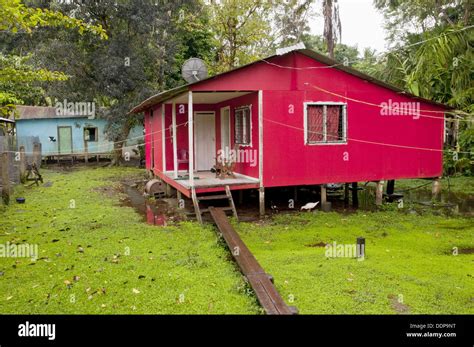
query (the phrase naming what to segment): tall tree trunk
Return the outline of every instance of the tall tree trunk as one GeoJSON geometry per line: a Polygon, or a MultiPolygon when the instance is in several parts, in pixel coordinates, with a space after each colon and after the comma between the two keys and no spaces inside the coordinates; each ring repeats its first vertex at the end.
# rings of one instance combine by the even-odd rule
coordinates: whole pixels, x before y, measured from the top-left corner
{"type": "Polygon", "coordinates": [[[466,27],[469,23],[469,19],[470,19],[472,3],[471,4],[470,0],[465,0],[464,3],[464,10],[463,23],[466,27]]]}
{"type": "Polygon", "coordinates": [[[123,165],[123,158],[122,154],[123,142],[114,142],[114,146],[112,160],[110,165],[113,166],[120,166],[122,163],[123,165]]]}
{"type": "Polygon", "coordinates": [[[326,43],[328,51],[329,56],[334,60],[334,34],[333,11],[333,0],[324,0],[323,4],[324,26],[324,36],[326,43]]]}
{"type": "Polygon", "coordinates": [[[109,166],[118,166],[122,165],[124,161],[123,154],[123,147],[128,136],[130,132],[130,125],[126,121],[124,125],[123,124],[121,135],[114,139],[114,143],[112,161],[109,166]]]}

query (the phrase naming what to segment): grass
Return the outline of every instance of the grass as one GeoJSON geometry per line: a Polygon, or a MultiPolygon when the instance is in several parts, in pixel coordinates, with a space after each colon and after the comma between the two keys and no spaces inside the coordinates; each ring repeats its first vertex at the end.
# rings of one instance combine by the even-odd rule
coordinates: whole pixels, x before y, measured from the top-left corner
{"type": "Polygon", "coordinates": [[[108,198],[104,193],[105,186],[129,176],[139,177],[143,171],[127,168],[99,168],[79,170],[68,173],[44,171],[45,181],[53,182],[51,187],[17,187],[14,195],[27,197],[24,205],[13,203],[7,208],[0,206],[0,242],[38,244],[39,258],[35,262],[28,258],[0,258],[0,312],[18,314],[58,314],[62,313],[109,314],[132,313],[143,314],[217,314],[221,313],[252,314],[260,312],[253,296],[245,294],[247,289],[239,273],[227,259],[227,252],[218,241],[214,231],[211,227],[202,227],[194,223],[183,223],[178,226],[161,228],[147,225],[132,208],[118,206],[118,199],[114,190],[108,190],[108,198]]]}
{"type": "Polygon", "coordinates": [[[267,272],[274,276],[277,288],[285,299],[298,307],[301,313],[312,314],[391,314],[402,313],[425,314],[449,314],[474,313],[474,254],[452,254],[453,247],[464,248],[474,247],[474,224],[472,220],[428,215],[416,215],[404,214],[397,211],[372,212],[345,215],[334,213],[306,213],[276,216],[273,221],[259,225],[242,223],[237,227],[243,239],[267,272]],[[352,258],[332,258],[326,256],[324,247],[316,247],[327,243],[354,244],[357,237],[366,237],[366,257],[362,262],[352,258]]]}
{"type": "MultiPolygon", "coordinates": [[[[0,244],[13,243],[38,244],[39,259],[0,257],[0,313],[144,314],[221,314],[259,314],[260,310],[212,227],[189,222],[165,227],[148,226],[132,208],[120,206],[116,186],[120,180],[141,177],[143,171],[130,168],[89,168],[66,172],[44,171],[45,181],[53,184],[49,187],[17,187],[13,198],[20,196],[27,198],[24,205],[13,203],[8,207],[0,206],[0,244]]],[[[282,214],[264,222],[236,224],[236,229],[267,272],[273,275],[276,286],[287,303],[297,306],[301,313],[328,314],[474,313],[474,254],[452,254],[453,247],[461,249],[474,247],[474,223],[472,219],[427,214],[413,215],[385,207],[383,211],[347,214],[333,213],[304,213],[282,214]],[[359,235],[366,238],[366,258],[362,261],[350,258],[327,258],[325,243],[352,244],[359,235]]]]}

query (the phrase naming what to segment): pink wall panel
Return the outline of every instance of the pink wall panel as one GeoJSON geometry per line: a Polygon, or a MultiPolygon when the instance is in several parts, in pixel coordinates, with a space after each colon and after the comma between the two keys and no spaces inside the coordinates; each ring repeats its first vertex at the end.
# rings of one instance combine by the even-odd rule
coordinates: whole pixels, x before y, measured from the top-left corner
{"type": "MultiPolygon", "coordinates": [[[[230,131],[231,139],[232,149],[241,150],[241,162],[236,164],[236,172],[252,177],[258,178],[258,150],[259,146],[258,131],[258,93],[252,93],[247,95],[246,95],[223,102],[217,105],[218,109],[229,106],[230,108],[231,132],[230,131]],[[235,109],[244,106],[251,106],[251,136],[252,138],[250,146],[241,146],[237,149],[234,144],[235,140],[235,109]]],[[[218,127],[219,131],[218,138],[218,148],[220,148],[220,118],[219,116],[219,122],[218,127]]]]}
{"type": "Polygon", "coordinates": [[[161,111],[161,105],[157,105],[153,110],[152,133],[150,134],[151,138],[154,166],[155,170],[161,171],[163,170],[162,149],[162,141],[161,136],[162,132],[161,111]]]}
{"type": "Polygon", "coordinates": [[[321,93],[309,92],[264,92],[264,186],[273,186],[342,182],[417,177],[432,177],[442,175],[442,152],[402,148],[376,144],[372,142],[403,146],[441,149],[442,145],[442,120],[425,118],[414,119],[408,116],[381,116],[379,110],[369,106],[347,101],[347,108],[348,127],[347,131],[348,143],[333,145],[304,145],[304,137],[303,102],[308,101],[346,101],[333,97],[329,98],[321,93]],[[294,114],[288,113],[289,105],[294,105],[294,114]]]}
{"type": "MultiPolygon", "coordinates": [[[[292,90],[296,88],[296,78],[295,70],[283,69],[279,69],[264,62],[260,62],[242,69],[237,70],[203,82],[196,85],[191,86],[191,90],[196,91],[209,91],[218,90],[222,91],[245,90],[252,91],[261,90],[292,90]]],[[[295,62],[295,55],[286,55],[288,56],[277,57],[271,62],[283,65],[294,66],[295,62]]]]}
{"type": "Polygon", "coordinates": [[[151,138],[150,134],[151,130],[151,123],[149,114],[149,110],[145,112],[144,120],[144,124],[145,134],[144,138],[145,146],[145,166],[148,171],[152,168],[151,163],[151,138]]]}

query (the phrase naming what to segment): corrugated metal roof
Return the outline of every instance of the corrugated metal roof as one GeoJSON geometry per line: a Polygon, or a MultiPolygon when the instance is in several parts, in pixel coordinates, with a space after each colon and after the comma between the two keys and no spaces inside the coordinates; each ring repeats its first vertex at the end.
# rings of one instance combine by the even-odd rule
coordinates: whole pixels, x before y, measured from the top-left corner
{"type": "MultiPolygon", "coordinates": [[[[188,84],[178,87],[174,88],[152,96],[133,108],[129,113],[138,113],[142,112],[149,107],[153,105],[158,104],[162,102],[172,98],[188,90],[188,87],[192,84],[188,84]]],[[[199,81],[198,83],[203,81],[199,81]]]]}
{"type": "Polygon", "coordinates": [[[19,115],[16,120],[44,119],[57,118],[87,118],[87,115],[56,115],[56,107],[34,106],[29,106],[17,105],[16,110],[19,115]]]}
{"type": "Polygon", "coordinates": [[[230,70],[207,78],[196,82],[180,86],[160,93],[152,96],[133,108],[129,113],[138,113],[142,112],[151,106],[170,99],[179,94],[188,91],[190,86],[208,81],[233,72],[261,62],[270,60],[276,57],[298,52],[315,60],[322,63],[355,76],[362,79],[404,95],[421,101],[443,107],[447,109],[452,109],[452,107],[427,99],[416,96],[404,90],[366,74],[348,66],[346,66],[337,61],[315,51],[308,49],[297,49],[282,55],[274,55],[230,70]]]}

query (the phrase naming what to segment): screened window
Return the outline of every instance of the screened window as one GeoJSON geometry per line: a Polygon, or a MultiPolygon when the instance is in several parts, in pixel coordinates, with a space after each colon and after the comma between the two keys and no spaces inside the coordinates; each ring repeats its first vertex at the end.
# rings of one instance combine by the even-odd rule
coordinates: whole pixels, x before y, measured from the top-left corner
{"type": "Polygon", "coordinates": [[[235,110],[235,141],[234,139],[235,144],[247,145],[251,145],[251,112],[250,107],[243,107],[235,110]]]}
{"type": "Polygon", "coordinates": [[[309,103],[306,104],[305,139],[305,144],[337,143],[346,143],[346,117],[346,104],[335,104],[309,103]]]}

